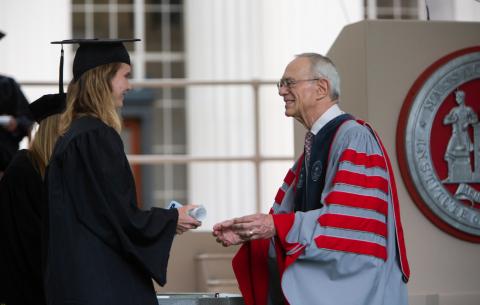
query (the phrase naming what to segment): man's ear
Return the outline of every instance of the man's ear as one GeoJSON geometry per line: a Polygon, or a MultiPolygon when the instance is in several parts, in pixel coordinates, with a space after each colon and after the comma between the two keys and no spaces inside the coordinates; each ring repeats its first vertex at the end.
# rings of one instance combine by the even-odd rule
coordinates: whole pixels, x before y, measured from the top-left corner
{"type": "Polygon", "coordinates": [[[324,98],[324,97],[329,95],[331,90],[329,81],[327,79],[323,78],[320,79],[316,81],[316,83],[317,93],[319,97],[320,98],[324,98]]]}

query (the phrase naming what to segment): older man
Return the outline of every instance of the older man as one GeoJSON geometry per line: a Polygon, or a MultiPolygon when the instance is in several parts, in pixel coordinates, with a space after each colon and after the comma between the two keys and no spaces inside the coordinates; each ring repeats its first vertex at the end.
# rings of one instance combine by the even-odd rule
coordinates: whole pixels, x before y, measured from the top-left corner
{"type": "Polygon", "coordinates": [[[402,305],[408,303],[406,284],[409,274],[394,178],[388,156],[376,133],[364,122],[355,120],[352,116],[343,112],[338,106],[340,81],[335,65],[326,57],[311,52],[299,55],[288,64],[277,88],[285,103],[285,114],[301,122],[308,130],[305,139],[304,153],[295,163],[286,176],[269,214],[256,214],[225,221],[215,225],[213,235],[225,246],[243,243],[233,262],[235,273],[247,305],[277,304],[356,305],[402,305]]]}

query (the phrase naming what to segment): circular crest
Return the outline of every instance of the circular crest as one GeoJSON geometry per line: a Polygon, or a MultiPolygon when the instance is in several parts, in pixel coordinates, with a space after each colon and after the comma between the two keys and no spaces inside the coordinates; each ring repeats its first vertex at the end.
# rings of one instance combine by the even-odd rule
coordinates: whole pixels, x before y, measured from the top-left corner
{"type": "Polygon", "coordinates": [[[316,182],[320,179],[322,171],[322,161],[318,160],[312,165],[311,172],[312,170],[311,179],[315,182],[316,182]]]}
{"type": "Polygon", "coordinates": [[[403,179],[413,200],[426,217],[441,229],[459,238],[473,242],[480,242],[480,47],[473,47],[454,52],[438,60],[420,75],[411,88],[402,107],[397,128],[397,154],[403,179]]]}

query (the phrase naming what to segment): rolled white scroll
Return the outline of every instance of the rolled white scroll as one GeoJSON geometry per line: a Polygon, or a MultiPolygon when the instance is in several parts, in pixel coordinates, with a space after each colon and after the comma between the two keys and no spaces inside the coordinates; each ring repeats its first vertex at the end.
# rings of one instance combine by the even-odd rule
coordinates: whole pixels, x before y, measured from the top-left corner
{"type": "MultiPolygon", "coordinates": [[[[195,208],[188,211],[188,215],[198,220],[198,221],[202,221],[206,219],[207,212],[204,206],[200,205],[200,206],[195,208]]],[[[179,208],[183,206],[182,204],[181,204],[176,201],[172,201],[168,204],[168,208],[179,208]]]]}

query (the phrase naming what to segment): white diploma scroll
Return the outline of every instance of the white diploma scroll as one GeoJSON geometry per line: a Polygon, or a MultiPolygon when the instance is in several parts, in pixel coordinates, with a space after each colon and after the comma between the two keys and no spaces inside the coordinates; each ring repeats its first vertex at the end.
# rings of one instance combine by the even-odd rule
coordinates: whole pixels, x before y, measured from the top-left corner
{"type": "Polygon", "coordinates": [[[0,126],[7,126],[9,123],[12,117],[9,115],[0,115],[0,126]]]}
{"type": "MultiPolygon", "coordinates": [[[[207,212],[206,211],[205,207],[201,206],[195,208],[188,211],[188,214],[192,217],[198,220],[198,221],[202,221],[206,219],[207,212]]],[[[179,208],[184,206],[176,201],[172,201],[168,204],[167,208],[179,208]]]]}

